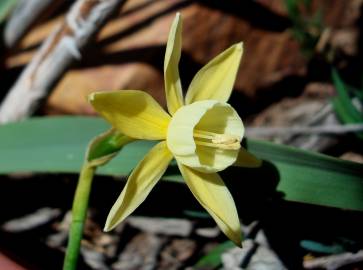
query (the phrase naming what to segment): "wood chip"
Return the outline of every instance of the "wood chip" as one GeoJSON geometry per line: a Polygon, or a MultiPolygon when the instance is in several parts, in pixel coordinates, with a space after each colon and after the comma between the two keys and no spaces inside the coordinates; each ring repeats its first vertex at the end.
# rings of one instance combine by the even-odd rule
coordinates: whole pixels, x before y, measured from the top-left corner
{"type": "Polygon", "coordinates": [[[186,237],[190,235],[192,231],[192,225],[191,221],[184,219],[162,218],[137,217],[136,217],[129,217],[126,222],[133,227],[145,232],[156,234],[166,235],[170,235],[186,237]]]}
{"type": "Polygon", "coordinates": [[[194,240],[186,239],[175,239],[162,251],[161,256],[160,264],[158,267],[159,270],[175,270],[180,269],[184,262],[193,255],[195,251],[197,246],[194,240]]]}
{"type": "Polygon", "coordinates": [[[112,265],[112,269],[117,270],[151,270],[155,268],[157,262],[157,258],[160,250],[164,242],[164,239],[149,233],[141,233],[135,237],[127,244],[125,248],[120,255],[118,260],[112,265]]]}
{"type": "Polygon", "coordinates": [[[22,217],[21,217],[8,221],[1,226],[4,231],[15,233],[33,229],[42,225],[43,225],[60,216],[61,212],[60,209],[49,208],[48,207],[39,209],[35,212],[22,217]]]}

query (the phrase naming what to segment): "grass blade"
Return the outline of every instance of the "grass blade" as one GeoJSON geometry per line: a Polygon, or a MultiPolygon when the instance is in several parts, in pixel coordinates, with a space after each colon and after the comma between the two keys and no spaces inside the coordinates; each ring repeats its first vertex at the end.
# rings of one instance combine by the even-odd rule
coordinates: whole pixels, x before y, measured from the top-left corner
{"type": "Polygon", "coordinates": [[[338,115],[344,123],[363,123],[363,115],[357,109],[354,105],[349,95],[348,89],[336,70],[332,68],[332,77],[335,87],[337,91],[337,97],[333,99],[333,104],[336,110],[338,115]]]}

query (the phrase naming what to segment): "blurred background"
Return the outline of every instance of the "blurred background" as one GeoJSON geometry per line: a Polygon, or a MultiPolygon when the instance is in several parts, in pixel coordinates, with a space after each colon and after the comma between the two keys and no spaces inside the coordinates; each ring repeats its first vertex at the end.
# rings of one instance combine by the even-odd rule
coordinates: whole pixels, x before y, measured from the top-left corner
{"type": "MultiPolygon", "coordinates": [[[[183,48],[179,67],[184,92],[197,71],[215,56],[233,44],[243,40],[244,53],[234,90],[230,102],[246,124],[248,137],[273,141],[362,163],[363,157],[362,130],[353,134],[343,127],[348,124],[362,124],[363,71],[362,0],[134,0],[114,1],[24,0],[0,0],[1,63],[0,124],[21,121],[31,116],[82,115],[96,115],[86,98],[90,92],[126,89],[146,90],[165,107],[163,72],[164,53],[169,29],[176,12],[181,12],[183,20],[183,48]]],[[[159,216],[168,216],[168,209],[158,212],[160,205],[169,200],[178,213],[182,199],[194,204],[194,199],[186,192],[181,192],[171,184],[159,188],[151,197],[149,206],[140,210],[141,216],[132,217],[122,226],[110,234],[102,233],[104,218],[120,189],[120,184],[110,177],[104,177],[95,184],[90,214],[83,244],[81,269],[335,269],[363,269],[362,232],[363,218],[361,213],[280,201],[270,194],[274,183],[260,191],[255,183],[255,191],[245,195],[242,216],[247,239],[241,252],[228,245],[210,220],[191,213],[165,221],[159,216]],[[220,251],[208,259],[219,263],[197,263],[218,246],[220,251]],[[338,256],[352,251],[356,253],[349,258],[338,256]],[[153,217],[143,217],[150,210],[153,217]]],[[[69,225],[69,212],[77,175],[18,174],[1,176],[0,200],[1,208],[0,254],[17,265],[2,269],[60,269],[69,225]]]]}

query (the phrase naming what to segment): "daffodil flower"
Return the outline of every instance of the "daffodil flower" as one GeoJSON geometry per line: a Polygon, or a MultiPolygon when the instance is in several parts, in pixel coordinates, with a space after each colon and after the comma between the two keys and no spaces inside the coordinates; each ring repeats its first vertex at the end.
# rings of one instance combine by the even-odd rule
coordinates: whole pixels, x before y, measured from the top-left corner
{"type": "Polygon", "coordinates": [[[242,43],[236,44],[223,52],[212,60],[198,72],[191,83],[184,100],[179,74],[178,65],[181,53],[181,19],[178,13],[172,25],[167,44],[164,66],[165,85],[168,113],[146,92],[135,90],[126,90],[110,92],[97,92],[90,95],[89,99],[94,108],[116,129],[133,139],[160,141],[150,151],[131,173],[125,186],[110,212],[106,222],[105,231],[111,230],[135,210],[145,199],[164,173],[174,157],[186,183],[197,200],[210,214],[224,233],[237,245],[241,246],[241,231],[237,211],[231,195],[218,173],[231,165],[251,167],[256,167],[260,165],[260,161],[250,154],[240,146],[244,131],[243,123],[235,110],[226,102],[230,96],[237,73],[243,50],[242,43]]]}

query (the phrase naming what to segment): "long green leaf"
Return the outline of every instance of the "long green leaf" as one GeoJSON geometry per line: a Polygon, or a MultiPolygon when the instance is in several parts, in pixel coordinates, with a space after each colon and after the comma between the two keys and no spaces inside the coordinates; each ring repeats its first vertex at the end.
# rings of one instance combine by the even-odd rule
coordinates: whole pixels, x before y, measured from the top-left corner
{"type": "MultiPolygon", "coordinates": [[[[109,129],[110,127],[106,122],[99,118],[85,117],[51,117],[49,118],[35,118],[18,123],[12,123],[0,127],[0,152],[2,157],[0,163],[0,173],[29,172],[51,172],[78,173],[82,165],[86,149],[89,142],[92,138],[109,129]]],[[[131,145],[116,158],[107,166],[100,168],[98,174],[111,175],[127,175],[148,150],[152,146],[147,142],[142,141],[131,145]]]]}
{"type": "MultiPolygon", "coordinates": [[[[78,173],[82,164],[86,147],[89,141],[95,136],[109,129],[109,125],[99,118],[75,117],[53,117],[51,118],[35,118],[22,122],[0,126],[0,174],[5,174],[19,172],[55,172],[78,173]]],[[[261,141],[247,140],[246,145],[247,149],[270,164],[277,172],[278,183],[277,190],[285,193],[285,199],[294,201],[363,211],[363,165],[289,147],[261,141]]],[[[139,141],[126,145],[119,155],[108,164],[98,170],[98,174],[109,175],[127,175],[134,168],[137,163],[152,146],[153,142],[139,141]]],[[[181,176],[172,168],[166,178],[177,181],[181,181],[181,176]]],[[[266,175],[267,179],[273,175],[266,175]]]]}
{"type": "Polygon", "coordinates": [[[275,144],[269,142],[248,140],[247,145],[247,149],[259,157],[269,161],[275,165],[279,174],[279,178],[278,190],[284,192],[287,200],[336,207],[358,210],[363,210],[363,165],[356,163],[346,161],[317,153],[302,150],[286,146],[275,144]]]}

